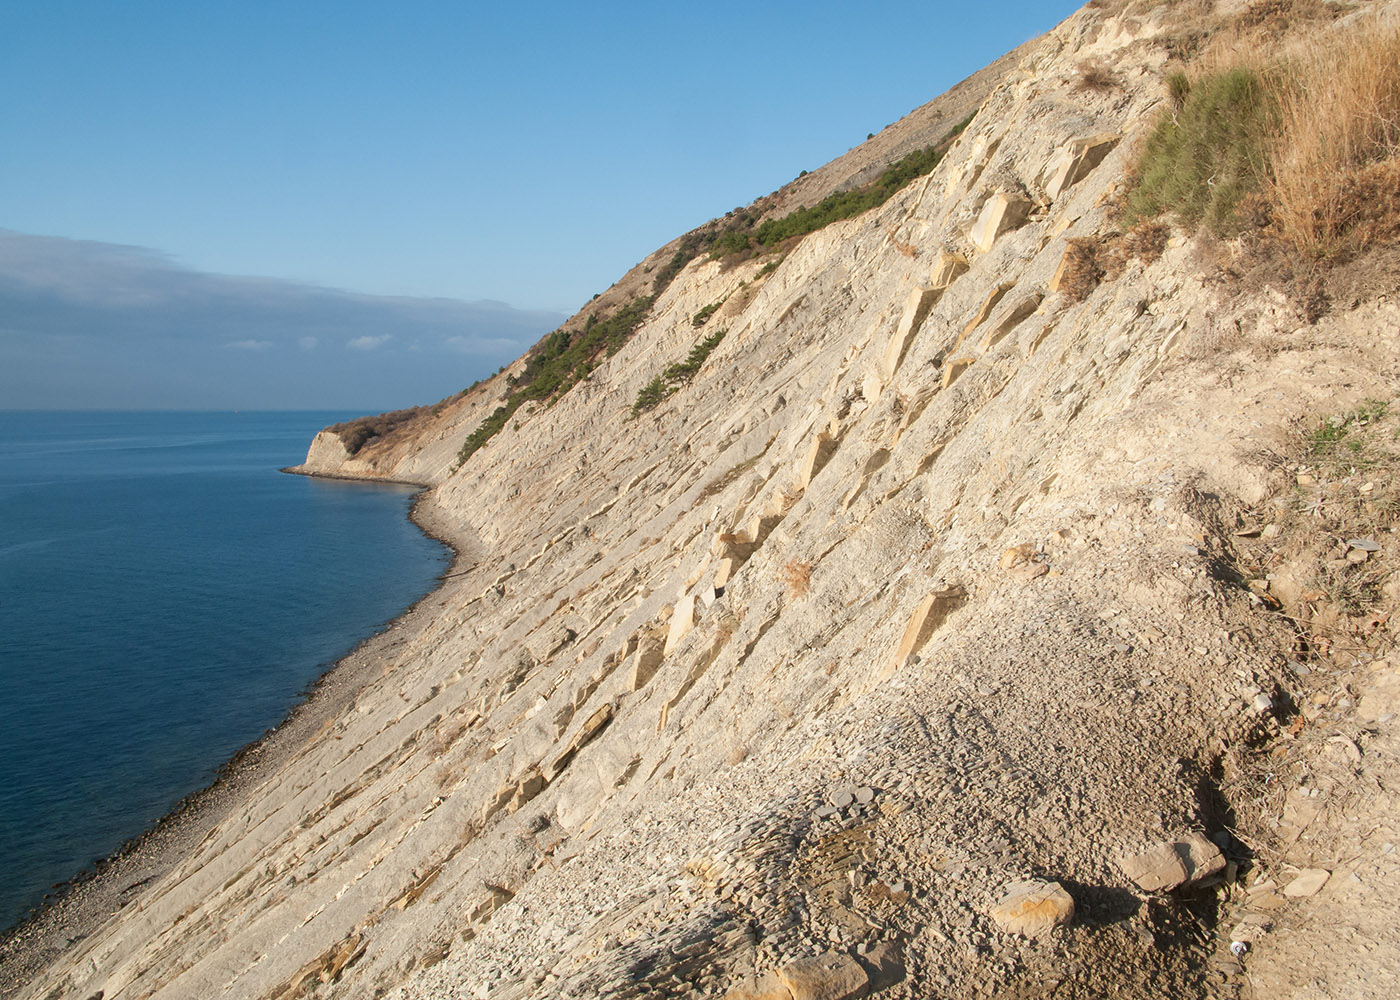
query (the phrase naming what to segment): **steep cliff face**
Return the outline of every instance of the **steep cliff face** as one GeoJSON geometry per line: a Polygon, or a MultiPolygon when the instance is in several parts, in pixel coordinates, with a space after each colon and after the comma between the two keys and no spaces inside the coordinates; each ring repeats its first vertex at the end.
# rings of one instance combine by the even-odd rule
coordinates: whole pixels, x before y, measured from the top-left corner
{"type": "MultiPolygon", "coordinates": [[[[1214,282],[1201,240],[1183,232],[1077,302],[1063,288],[1069,241],[1101,233],[1136,138],[1161,102],[1174,4],[1136,14],[1084,9],[1020,58],[937,169],[874,211],[808,235],[780,261],[691,262],[624,347],[553,405],[530,404],[458,469],[460,442],[501,399],[502,375],[400,441],[353,460],[318,436],[305,469],[431,482],[423,516],[460,545],[462,564],[418,613],[363,654],[377,669],[347,710],[218,817],[197,849],[62,956],[23,997],[576,996],[970,996],[1235,995],[1224,920],[1230,887],[1163,896],[1135,886],[1121,860],[1194,831],[1240,830],[1227,764],[1252,743],[1276,736],[1300,677],[1284,667],[1294,637],[1285,618],[1267,613],[1239,570],[1289,472],[1298,424],[1395,394],[1400,317],[1394,297],[1366,297],[1312,325],[1281,295],[1214,282]],[[1076,915],[1054,934],[1007,919],[997,903],[1027,878],[1059,882],[1076,915]],[[689,382],[635,418],[637,394],[703,337],[728,331],[689,382]],[[1111,65],[1112,86],[1085,86],[1084,66],[1111,65]]],[[[1051,923],[1068,916],[1052,894],[1029,905],[1051,923]]],[[[1232,864],[1247,863],[1248,847],[1225,836],[1232,864]]]]}

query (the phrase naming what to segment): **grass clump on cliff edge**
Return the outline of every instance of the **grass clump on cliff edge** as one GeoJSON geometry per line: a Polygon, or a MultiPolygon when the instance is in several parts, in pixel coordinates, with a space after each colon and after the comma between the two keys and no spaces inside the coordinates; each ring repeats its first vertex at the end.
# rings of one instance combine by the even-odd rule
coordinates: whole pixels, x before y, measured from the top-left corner
{"type": "Polygon", "coordinates": [[[532,400],[550,402],[561,396],[592,371],[600,355],[616,353],[645,318],[653,302],[653,297],[637,297],[605,319],[596,312],[590,315],[582,328],[573,330],[562,327],[547,336],[532,348],[522,374],[509,378],[510,389],[505,403],[497,408],[467,437],[458,453],[456,466],[460,467],[470,456],[504,428],[512,415],[525,403],[532,400]]]}
{"type": "Polygon", "coordinates": [[[1231,234],[1240,228],[1236,209],[1244,196],[1259,190],[1267,176],[1270,97],[1259,75],[1248,67],[1236,67],[1192,82],[1178,110],[1162,116],[1143,148],[1136,167],[1134,183],[1125,202],[1126,217],[1134,222],[1171,211],[1187,225],[1203,224],[1219,234],[1231,234]]]}
{"type": "Polygon", "coordinates": [[[1318,34],[1267,65],[1233,65],[1194,77],[1179,71],[1167,78],[1173,106],[1165,110],[1141,151],[1123,207],[1128,223],[1172,212],[1186,225],[1204,224],[1219,235],[1234,235],[1251,228],[1287,245],[1304,259],[1341,261],[1385,242],[1400,239],[1400,31],[1371,18],[1341,32],[1318,34]]]}
{"type": "Polygon", "coordinates": [[[1279,229],[1302,252],[1322,258],[1338,258],[1361,252],[1379,243],[1400,238],[1400,30],[1371,23],[1352,30],[1334,40],[1314,41],[1290,61],[1280,75],[1278,129],[1271,149],[1273,173],[1269,196],[1279,229]]]}

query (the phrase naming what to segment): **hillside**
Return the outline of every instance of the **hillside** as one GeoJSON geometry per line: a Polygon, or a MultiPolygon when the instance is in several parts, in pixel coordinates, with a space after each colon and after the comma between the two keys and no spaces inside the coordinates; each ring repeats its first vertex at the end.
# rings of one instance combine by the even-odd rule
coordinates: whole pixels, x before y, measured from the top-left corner
{"type": "MultiPolygon", "coordinates": [[[[58,910],[25,931],[25,998],[155,997],[723,997],[734,1000],[882,997],[1358,997],[1396,994],[1400,873],[1400,663],[1391,616],[1400,600],[1400,258],[1385,182],[1400,150],[1356,168],[1374,186],[1328,253],[1308,256],[1270,192],[1242,190],[1213,229],[1178,211],[1129,220],[1121,206],[1146,189],[1148,138],[1199,113],[1240,65],[1314,49],[1328,64],[1398,35],[1400,3],[1094,1],[991,76],[976,114],[936,166],[875,208],[758,254],[690,258],[611,351],[600,349],[573,388],[523,403],[465,459],[463,441],[515,391],[529,360],[346,455],[338,433],[317,436],[304,471],[431,483],[417,516],[460,553],[442,587],[353,660],[160,848],[117,862],[92,927],[58,910]]],[[[870,162],[858,159],[782,196],[809,204],[865,179],[870,162]]],[[[590,308],[612,316],[675,252],[670,243],[590,308]]],[[[911,144],[942,137],[963,106],[953,101],[911,144]]],[[[1222,195],[1223,167],[1192,188],[1222,195]]]]}

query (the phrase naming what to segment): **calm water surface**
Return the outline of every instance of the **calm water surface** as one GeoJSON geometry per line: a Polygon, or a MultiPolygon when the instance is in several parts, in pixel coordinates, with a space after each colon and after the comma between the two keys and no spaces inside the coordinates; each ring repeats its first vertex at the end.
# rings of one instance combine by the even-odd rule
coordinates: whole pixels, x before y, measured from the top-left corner
{"type": "Polygon", "coordinates": [[[406,517],[414,491],[404,487],[315,480],[276,471],[301,461],[315,430],[354,413],[8,413],[0,446],[0,928],[21,917],[55,883],[71,877],[149,826],[184,796],[209,783],[219,765],[281,720],[311,682],[338,658],[433,587],[451,553],[419,532],[406,517]]]}

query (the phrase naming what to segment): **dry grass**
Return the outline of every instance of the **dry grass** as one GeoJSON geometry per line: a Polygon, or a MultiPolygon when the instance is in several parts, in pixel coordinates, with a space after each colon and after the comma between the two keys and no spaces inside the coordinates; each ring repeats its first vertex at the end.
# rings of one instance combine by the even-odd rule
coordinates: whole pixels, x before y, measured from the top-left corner
{"type": "Polygon", "coordinates": [[[1134,226],[1125,232],[1116,232],[1101,236],[1070,239],[1067,244],[1065,267],[1058,289],[1072,303],[1083,301],[1101,282],[1114,280],[1122,274],[1131,260],[1138,259],[1149,265],[1161,257],[1170,234],[1170,228],[1161,222],[1149,220],[1134,226]]]}
{"type": "Polygon", "coordinates": [[[792,560],[786,564],[780,575],[781,582],[785,584],[790,598],[797,599],[806,596],[810,591],[811,563],[792,560]]]}
{"type": "Polygon", "coordinates": [[[1117,76],[1106,66],[1100,62],[1081,62],[1078,67],[1079,78],[1075,84],[1075,89],[1079,91],[1106,92],[1119,86],[1120,82],[1117,76]]]}
{"type": "Polygon", "coordinates": [[[1104,279],[1104,270],[1100,260],[1100,241],[1092,237],[1071,238],[1067,243],[1066,254],[1058,289],[1070,303],[1082,302],[1104,279]]]}
{"type": "Polygon", "coordinates": [[[1271,148],[1273,172],[1270,194],[1275,220],[1282,235],[1301,252],[1320,258],[1345,258],[1400,236],[1400,31],[1366,23],[1338,37],[1312,42],[1294,56],[1273,84],[1279,109],[1279,127],[1271,148]]]}

